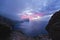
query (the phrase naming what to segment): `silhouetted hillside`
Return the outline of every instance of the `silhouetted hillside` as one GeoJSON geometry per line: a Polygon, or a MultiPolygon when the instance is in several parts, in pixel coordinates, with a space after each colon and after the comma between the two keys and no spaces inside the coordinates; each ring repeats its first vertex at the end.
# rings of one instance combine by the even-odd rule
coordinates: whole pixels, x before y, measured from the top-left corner
{"type": "Polygon", "coordinates": [[[60,11],[57,12],[53,15],[49,21],[47,26],[46,28],[47,32],[49,29],[56,29],[54,26],[54,28],[51,26],[55,23],[60,22],[60,11]]]}
{"type": "Polygon", "coordinates": [[[13,21],[5,17],[0,15],[0,40],[9,40],[7,39],[11,36],[10,35],[12,29],[13,24],[14,25],[13,21]]]}
{"type": "Polygon", "coordinates": [[[53,40],[60,40],[60,11],[57,12],[53,15],[49,21],[47,27],[46,25],[46,30],[47,30],[49,35],[52,39],[53,40]]]}

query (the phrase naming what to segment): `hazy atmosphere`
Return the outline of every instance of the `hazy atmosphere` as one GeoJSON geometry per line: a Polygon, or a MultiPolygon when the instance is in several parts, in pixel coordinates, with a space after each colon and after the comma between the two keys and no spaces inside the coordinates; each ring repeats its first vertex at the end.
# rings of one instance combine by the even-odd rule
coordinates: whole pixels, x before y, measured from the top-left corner
{"type": "Polygon", "coordinates": [[[23,20],[28,18],[30,20],[27,22],[19,23],[15,25],[15,29],[23,31],[26,35],[34,36],[40,34],[47,34],[47,33],[45,29],[46,26],[50,18],[53,14],[55,12],[59,10],[60,8],[60,0],[0,0],[0,12],[3,12],[1,13],[0,14],[1,15],[2,15],[16,21],[23,21],[21,20],[25,21],[23,20]],[[28,15],[28,16],[27,17],[27,15],[28,15]]]}

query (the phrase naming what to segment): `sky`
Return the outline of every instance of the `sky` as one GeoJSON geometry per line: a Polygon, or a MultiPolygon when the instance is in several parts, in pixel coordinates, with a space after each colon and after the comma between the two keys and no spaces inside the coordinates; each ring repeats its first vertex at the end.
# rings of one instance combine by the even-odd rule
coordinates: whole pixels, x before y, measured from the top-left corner
{"type": "Polygon", "coordinates": [[[37,21],[35,20],[34,21],[30,21],[29,23],[28,22],[27,23],[25,22],[20,25],[24,25],[24,26],[21,26],[17,28],[21,28],[24,33],[28,35],[30,34],[30,35],[33,35],[33,34],[36,35],[39,34],[39,31],[40,33],[46,33],[45,27],[47,24],[50,18],[56,11],[60,10],[60,0],[0,0],[0,12],[2,12],[2,13],[0,13],[0,15],[3,15],[3,16],[7,17],[13,20],[12,20],[21,21],[20,15],[19,14],[22,14],[22,12],[30,10],[30,11],[32,11],[32,15],[34,11],[35,13],[42,14],[43,16],[41,16],[41,19],[37,21]],[[35,25],[35,24],[37,24],[35,25]],[[45,25],[43,26],[43,25],[45,25]],[[39,29],[37,30],[37,29],[39,29]],[[27,30],[29,30],[27,31],[27,30]],[[36,29],[35,28],[36,28],[36,29]],[[43,31],[43,32],[42,32],[43,31]],[[35,34],[34,33],[35,33],[35,34]]]}

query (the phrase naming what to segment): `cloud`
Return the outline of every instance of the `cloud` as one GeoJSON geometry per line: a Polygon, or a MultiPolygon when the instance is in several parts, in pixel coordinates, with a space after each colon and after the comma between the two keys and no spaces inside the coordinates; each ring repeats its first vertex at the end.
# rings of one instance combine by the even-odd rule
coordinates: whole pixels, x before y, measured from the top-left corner
{"type": "MultiPolygon", "coordinates": [[[[18,15],[17,14],[20,12],[26,9],[26,8],[30,8],[33,9],[34,12],[36,11],[36,12],[43,12],[42,14],[47,15],[47,14],[49,15],[49,14],[53,14],[55,11],[60,9],[60,0],[57,1],[57,0],[26,0],[24,1],[24,0],[5,0],[5,1],[4,0],[0,0],[0,4],[1,6],[0,6],[0,11],[2,11],[2,12],[6,13],[6,16],[9,16],[9,18],[12,18],[13,19],[12,17],[14,17],[14,20],[15,18],[18,18],[18,15]],[[13,16],[11,17],[11,16],[13,16]]],[[[4,15],[4,14],[3,15],[4,15]]]]}

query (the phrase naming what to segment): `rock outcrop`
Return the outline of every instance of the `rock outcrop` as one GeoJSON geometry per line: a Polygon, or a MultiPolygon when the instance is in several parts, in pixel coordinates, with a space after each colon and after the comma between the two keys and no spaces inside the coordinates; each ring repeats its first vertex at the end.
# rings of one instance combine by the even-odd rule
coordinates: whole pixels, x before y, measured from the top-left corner
{"type": "Polygon", "coordinates": [[[54,40],[58,40],[59,39],[60,40],[60,11],[59,11],[55,13],[54,13],[50,20],[49,21],[47,27],[46,25],[46,29],[48,32],[50,37],[54,40]]]}

